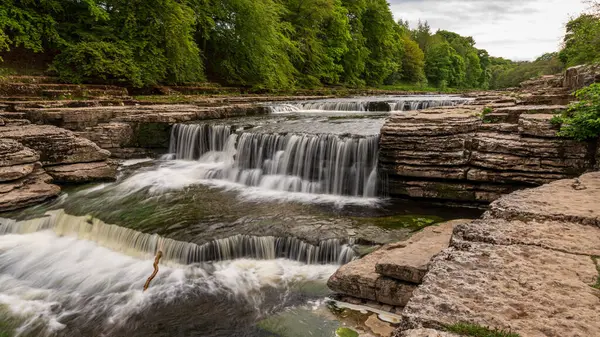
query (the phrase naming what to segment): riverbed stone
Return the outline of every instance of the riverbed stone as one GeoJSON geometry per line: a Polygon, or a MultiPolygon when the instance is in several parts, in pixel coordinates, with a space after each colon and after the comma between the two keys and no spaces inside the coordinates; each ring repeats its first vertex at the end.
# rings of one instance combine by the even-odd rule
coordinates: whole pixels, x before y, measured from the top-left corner
{"type": "Polygon", "coordinates": [[[428,269],[428,266],[432,258],[437,254],[448,247],[453,230],[456,225],[471,222],[468,220],[455,220],[436,226],[429,227],[422,231],[416,234],[397,248],[388,250],[387,253],[382,255],[377,262],[375,268],[376,272],[382,275],[399,280],[413,283],[420,284],[428,269]]]}

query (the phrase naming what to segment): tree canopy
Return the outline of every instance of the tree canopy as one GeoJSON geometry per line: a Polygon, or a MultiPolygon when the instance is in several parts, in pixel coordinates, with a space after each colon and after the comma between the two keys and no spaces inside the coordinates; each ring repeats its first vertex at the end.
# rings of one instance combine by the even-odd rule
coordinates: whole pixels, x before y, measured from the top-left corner
{"type": "Polygon", "coordinates": [[[395,22],[387,0],[43,0],[4,0],[0,5],[0,56],[8,56],[17,49],[33,55],[44,54],[49,60],[45,70],[58,76],[65,82],[118,83],[138,87],[160,84],[181,84],[210,81],[226,84],[268,89],[300,87],[316,87],[324,85],[371,86],[409,84],[459,88],[495,88],[511,86],[532,76],[560,70],[563,66],[598,60],[600,41],[600,26],[597,13],[589,13],[568,23],[564,50],[559,54],[549,54],[534,62],[515,62],[491,57],[487,51],[477,48],[473,38],[442,30],[433,33],[427,22],[420,22],[412,31],[407,22],[395,22]]]}

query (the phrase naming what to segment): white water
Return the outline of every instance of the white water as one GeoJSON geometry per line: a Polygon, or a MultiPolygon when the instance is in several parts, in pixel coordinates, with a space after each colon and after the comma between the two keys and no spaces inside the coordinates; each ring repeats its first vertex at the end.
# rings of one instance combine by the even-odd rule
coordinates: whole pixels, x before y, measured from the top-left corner
{"type": "Polygon", "coordinates": [[[389,112],[396,111],[410,111],[430,108],[454,106],[465,104],[471,101],[471,99],[454,96],[434,95],[428,96],[387,96],[363,98],[359,97],[355,98],[348,98],[330,99],[301,102],[294,102],[269,106],[270,111],[274,114],[289,113],[324,111],[364,112],[371,111],[389,112]]]}
{"type": "Polygon", "coordinates": [[[192,293],[222,294],[247,302],[250,308],[259,308],[264,298],[262,289],[266,287],[286,289],[311,281],[324,282],[335,270],[337,266],[325,265],[310,266],[287,260],[258,261],[254,260],[238,260],[213,264],[207,269],[199,265],[184,266],[172,263],[161,265],[159,273],[146,293],[142,293],[142,286],[153,269],[151,258],[141,258],[101,247],[97,243],[68,236],[61,237],[51,230],[25,234],[14,234],[0,235],[0,314],[4,319],[18,320],[17,336],[34,336],[39,337],[63,335],[74,325],[82,327],[92,327],[106,336],[110,336],[110,330],[123,324],[133,315],[149,310],[158,303],[164,304],[185,299],[192,293]]]}
{"type": "Polygon", "coordinates": [[[215,240],[203,245],[173,240],[156,235],[147,234],[119,226],[106,224],[97,218],[72,216],[61,210],[47,212],[45,217],[17,222],[13,220],[0,218],[0,235],[7,234],[26,234],[46,230],[50,230],[61,236],[68,236],[95,242],[101,246],[135,257],[151,259],[159,249],[163,252],[163,261],[180,264],[188,264],[200,262],[231,260],[241,258],[254,258],[266,260],[281,258],[289,259],[310,264],[324,264],[331,263],[344,264],[349,262],[357,256],[352,248],[352,240],[349,244],[345,244],[340,240],[336,239],[324,240],[317,245],[313,245],[294,238],[279,238],[270,236],[260,237],[241,235],[215,240]]]}
{"type": "Polygon", "coordinates": [[[378,187],[377,170],[378,146],[379,136],[360,138],[343,137],[332,135],[287,134],[283,135],[273,134],[247,133],[238,134],[232,133],[231,127],[219,125],[194,125],[179,124],[174,126],[171,138],[170,151],[175,159],[198,160],[202,167],[194,176],[209,180],[219,180],[272,191],[371,198],[376,196],[378,187]]]}

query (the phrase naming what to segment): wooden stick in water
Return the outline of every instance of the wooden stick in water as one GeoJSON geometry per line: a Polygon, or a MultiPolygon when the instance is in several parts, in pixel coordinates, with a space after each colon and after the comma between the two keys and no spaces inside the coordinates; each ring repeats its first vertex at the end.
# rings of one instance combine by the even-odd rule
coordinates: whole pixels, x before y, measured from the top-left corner
{"type": "Polygon", "coordinates": [[[155,260],[153,265],[154,267],[154,271],[150,277],[147,280],[144,286],[144,292],[147,290],[151,282],[155,277],[157,274],[159,270],[159,269],[158,265],[163,253],[159,250],[156,255],[155,260]]]}

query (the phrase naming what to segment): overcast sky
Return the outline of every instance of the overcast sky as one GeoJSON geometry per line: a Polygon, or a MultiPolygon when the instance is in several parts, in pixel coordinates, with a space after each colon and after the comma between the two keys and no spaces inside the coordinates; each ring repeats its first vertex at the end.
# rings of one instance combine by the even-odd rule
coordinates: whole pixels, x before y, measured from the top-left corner
{"type": "Polygon", "coordinates": [[[388,0],[396,19],[408,20],[413,28],[419,19],[428,21],[434,32],[438,29],[453,31],[465,36],[473,36],[477,44],[477,48],[486,49],[491,55],[516,60],[531,60],[547,52],[557,51],[564,35],[565,25],[571,16],[579,14],[585,10],[586,6],[582,0],[388,0]]]}

